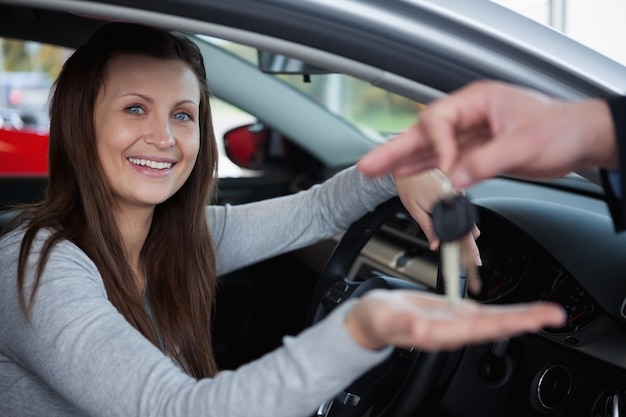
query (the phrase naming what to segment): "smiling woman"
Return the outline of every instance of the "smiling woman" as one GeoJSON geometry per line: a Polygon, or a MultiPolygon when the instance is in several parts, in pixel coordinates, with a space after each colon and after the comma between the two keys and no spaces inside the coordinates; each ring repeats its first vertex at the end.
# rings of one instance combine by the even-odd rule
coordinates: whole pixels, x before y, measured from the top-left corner
{"type": "MultiPolygon", "coordinates": [[[[209,95],[202,57],[193,44],[163,32],[133,25],[111,24],[93,35],[85,46],[79,49],[67,60],[55,85],[51,104],[48,190],[42,203],[28,214],[31,233],[26,233],[23,245],[27,252],[36,241],[34,232],[45,225],[50,215],[62,226],[50,240],[51,244],[62,238],[75,242],[98,265],[109,299],[130,322],[155,342],[156,337],[149,317],[137,300],[143,294],[160,293],[159,286],[153,285],[150,292],[144,292],[146,273],[158,283],[166,283],[157,277],[167,273],[185,278],[170,288],[171,292],[182,291],[190,301],[190,306],[179,313],[179,320],[189,320],[193,317],[209,320],[209,314],[198,295],[212,292],[214,264],[203,204],[209,197],[217,158],[208,106],[209,95]],[[178,241],[200,260],[192,263],[160,253],[168,248],[145,250],[144,246],[163,240],[178,241]],[[165,172],[132,164],[127,158],[165,158],[176,161],[174,168],[165,172]],[[193,229],[181,223],[175,204],[181,204],[188,213],[184,220],[201,225],[193,229]],[[93,111],[93,128],[85,119],[75,108],[93,111]],[[184,118],[180,122],[178,115],[183,109],[197,119],[184,118]],[[172,94],[162,82],[164,77],[176,88],[172,94]],[[153,215],[165,220],[153,224],[153,215]],[[106,236],[107,244],[102,246],[100,236],[106,236]],[[155,205],[168,202],[155,212],[155,205]],[[98,223],[90,225],[90,219],[97,219],[98,223]],[[74,179],[70,187],[67,178],[74,179]],[[72,220],[62,218],[69,215],[72,220]]],[[[181,345],[180,338],[184,338],[203,348],[195,361],[181,359],[190,355],[190,347],[180,346],[172,355],[188,365],[191,373],[205,374],[215,371],[206,327],[197,320],[188,335],[177,333],[173,322],[161,322],[160,336],[169,345],[181,345]]],[[[38,288],[39,275],[28,297],[25,293],[25,270],[21,267],[18,274],[21,306],[27,311],[31,310],[38,288]]],[[[166,308],[153,299],[150,307],[158,320],[162,320],[161,309],[166,308]]]]}

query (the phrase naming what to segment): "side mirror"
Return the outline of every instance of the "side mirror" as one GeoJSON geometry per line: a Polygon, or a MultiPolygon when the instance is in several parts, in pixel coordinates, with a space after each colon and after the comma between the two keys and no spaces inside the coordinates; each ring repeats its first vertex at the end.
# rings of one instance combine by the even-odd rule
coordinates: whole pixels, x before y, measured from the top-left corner
{"type": "Polygon", "coordinates": [[[242,168],[257,170],[262,169],[266,157],[269,139],[269,129],[261,123],[252,123],[254,124],[245,125],[234,128],[224,134],[224,146],[226,154],[231,161],[242,168]]]}

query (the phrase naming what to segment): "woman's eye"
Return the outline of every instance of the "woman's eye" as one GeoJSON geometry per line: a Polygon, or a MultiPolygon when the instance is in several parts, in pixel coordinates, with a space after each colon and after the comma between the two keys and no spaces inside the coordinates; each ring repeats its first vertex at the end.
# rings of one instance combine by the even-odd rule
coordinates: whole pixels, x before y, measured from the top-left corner
{"type": "Polygon", "coordinates": [[[138,105],[132,105],[125,108],[126,112],[132,114],[140,114],[144,113],[143,109],[138,105]]]}
{"type": "Polygon", "coordinates": [[[188,121],[193,120],[193,118],[190,113],[185,112],[179,112],[181,113],[177,113],[173,116],[176,120],[183,121],[188,121]]]}

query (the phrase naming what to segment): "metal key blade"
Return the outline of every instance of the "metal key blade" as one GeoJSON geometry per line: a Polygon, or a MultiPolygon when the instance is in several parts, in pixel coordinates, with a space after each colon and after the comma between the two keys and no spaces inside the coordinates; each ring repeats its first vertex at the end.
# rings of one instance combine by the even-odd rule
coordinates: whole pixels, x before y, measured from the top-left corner
{"type": "Polygon", "coordinates": [[[447,242],[442,242],[440,250],[441,254],[442,274],[443,274],[445,289],[445,293],[451,307],[455,307],[460,301],[460,287],[461,265],[461,250],[459,240],[447,242]]]}
{"type": "Polygon", "coordinates": [[[473,239],[471,232],[474,222],[473,209],[470,202],[463,194],[453,190],[450,183],[446,181],[443,185],[443,198],[433,206],[433,228],[440,240],[441,265],[445,292],[452,307],[459,303],[461,296],[461,277],[463,268],[470,277],[472,284],[476,283],[476,271],[471,260],[471,248],[468,248],[469,239],[473,239]]]}

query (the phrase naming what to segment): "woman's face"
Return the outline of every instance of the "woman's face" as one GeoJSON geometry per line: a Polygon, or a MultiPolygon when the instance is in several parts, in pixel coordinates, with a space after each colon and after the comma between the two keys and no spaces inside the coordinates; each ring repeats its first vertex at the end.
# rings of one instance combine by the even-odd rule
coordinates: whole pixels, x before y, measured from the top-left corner
{"type": "Polygon", "coordinates": [[[191,173],[199,150],[199,119],[200,89],[195,74],[184,62],[177,60],[167,60],[138,55],[126,54],[112,59],[108,65],[104,83],[95,102],[94,122],[98,154],[108,184],[120,208],[152,207],[166,200],[179,190],[191,173]]]}

